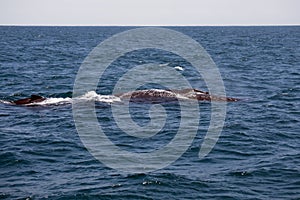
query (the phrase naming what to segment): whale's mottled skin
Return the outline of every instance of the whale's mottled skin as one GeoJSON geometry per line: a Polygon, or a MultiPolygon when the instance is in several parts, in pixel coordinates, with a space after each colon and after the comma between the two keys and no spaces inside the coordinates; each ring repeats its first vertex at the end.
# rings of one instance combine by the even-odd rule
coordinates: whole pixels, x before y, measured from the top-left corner
{"type": "Polygon", "coordinates": [[[222,101],[233,102],[238,101],[240,100],[236,98],[226,97],[215,96],[211,95],[207,92],[195,89],[170,90],[148,89],[150,90],[139,90],[131,92],[123,93],[114,95],[122,99],[130,99],[130,101],[137,102],[160,102],[173,101],[179,99],[177,98],[186,99],[192,99],[200,101],[222,101]]]}
{"type": "MultiPolygon", "coordinates": [[[[179,99],[188,99],[202,101],[219,101],[234,102],[240,100],[236,98],[226,97],[215,96],[211,95],[207,92],[195,89],[170,90],[154,89],[150,89],[146,90],[138,90],[131,92],[116,94],[114,96],[118,97],[122,100],[129,100],[132,102],[138,102],[155,103],[175,101],[179,99]]],[[[32,95],[28,98],[18,100],[10,102],[15,105],[29,105],[35,103],[41,102],[47,99],[47,98],[37,95],[32,95]]]]}

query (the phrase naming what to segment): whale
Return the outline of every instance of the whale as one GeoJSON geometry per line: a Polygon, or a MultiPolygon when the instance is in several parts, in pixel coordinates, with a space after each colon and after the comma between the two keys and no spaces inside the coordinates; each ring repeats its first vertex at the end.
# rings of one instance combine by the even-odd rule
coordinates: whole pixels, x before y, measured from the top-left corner
{"type": "Polygon", "coordinates": [[[17,105],[27,105],[29,104],[41,102],[47,99],[47,98],[37,95],[34,94],[30,96],[31,97],[26,98],[13,101],[11,101],[12,104],[17,105]]]}
{"type": "MultiPolygon", "coordinates": [[[[129,100],[130,102],[145,103],[159,103],[175,101],[179,99],[187,100],[208,101],[235,102],[241,100],[237,98],[225,97],[212,95],[208,92],[203,91],[196,89],[179,89],[175,90],[155,89],[148,89],[144,90],[139,90],[128,92],[116,94],[112,95],[119,98],[122,100],[129,100]]],[[[48,99],[45,97],[33,94],[30,97],[17,100],[11,102],[11,104],[16,105],[27,105],[29,106],[34,103],[40,103],[48,99]]]]}
{"type": "Polygon", "coordinates": [[[225,97],[212,95],[211,96],[209,92],[202,91],[197,89],[190,89],[172,90],[150,89],[146,90],[138,90],[131,92],[123,93],[114,95],[122,99],[128,99],[132,102],[145,102],[156,103],[172,101],[176,101],[179,99],[188,99],[202,101],[216,101],[235,102],[241,100],[237,98],[227,97],[225,97]]]}

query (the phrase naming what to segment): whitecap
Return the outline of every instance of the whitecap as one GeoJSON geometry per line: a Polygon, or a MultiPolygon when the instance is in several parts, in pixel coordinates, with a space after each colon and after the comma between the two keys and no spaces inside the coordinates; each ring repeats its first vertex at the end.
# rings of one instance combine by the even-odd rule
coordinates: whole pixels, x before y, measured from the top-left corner
{"type": "Polygon", "coordinates": [[[180,71],[184,71],[184,68],[180,66],[176,66],[176,67],[173,68],[180,71]]]}
{"type": "Polygon", "coordinates": [[[169,65],[169,63],[163,63],[158,65],[160,66],[158,67],[164,67],[169,65]]]}

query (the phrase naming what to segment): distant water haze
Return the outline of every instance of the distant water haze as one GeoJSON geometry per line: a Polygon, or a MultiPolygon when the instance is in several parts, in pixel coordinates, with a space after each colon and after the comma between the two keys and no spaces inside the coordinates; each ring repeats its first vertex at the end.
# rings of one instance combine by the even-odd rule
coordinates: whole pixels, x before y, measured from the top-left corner
{"type": "Polygon", "coordinates": [[[101,25],[142,26],[146,25],[157,26],[171,26],[181,25],[185,26],[192,25],[300,25],[300,12],[299,14],[300,1],[296,0],[246,0],[242,1],[238,0],[190,0],[186,1],[180,0],[166,0],[162,1],[156,0],[149,1],[131,0],[124,1],[114,0],[109,1],[103,0],[85,0],[87,1],[59,0],[43,1],[33,0],[2,0],[0,3],[0,24],[31,25],[101,25]]]}

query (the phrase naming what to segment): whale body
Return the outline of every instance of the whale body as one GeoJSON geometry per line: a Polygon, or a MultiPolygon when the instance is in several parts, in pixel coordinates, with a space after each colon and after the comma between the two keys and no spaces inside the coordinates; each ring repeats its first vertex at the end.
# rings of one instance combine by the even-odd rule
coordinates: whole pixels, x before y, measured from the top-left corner
{"type": "Polygon", "coordinates": [[[232,102],[239,101],[239,99],[230,97],[224,97],[211,95],[207,92],[202,91],[197,89],[192,89],[172,90],[148,89],[150,90],[139,90],[131,92],[123,93],[114,95],[122,99],[130,99],[130,101],[135,102],[150,102],[154,103],[159,102],[174,101],[178,99],[191,99],[201,101],[223,101],[232,102]]]}
{"type": "MultiPolygon", "coordinates": [[[[146,90],[138,90],[131,92],[116,94],[113,96],[119,98],[122,100],[128,100],[132,102],[153,103],[160,103],[165,102],[176,101],[179,99],[187,99],[201,101],[221,101],[232,102],[239,101],[240,99],[228,97],[224,97],[211,95],[207,92],[202,91],[197,89],[188,89],[174,90],[152,89],[148,89],[146,90]]],[[[28,98],[21,99],[14,101],[10,101],[14,105],[29,105],[47,100],[47,98],[37,95],[32,95],[28,98]]]]}
{"type": "Polygon", "coordinates": [[[34,94],[32,95],[28,98],[21,99],[14,101],[10,102],[13,104],[18,105],[25,105],[33,103],[41,102],[45,100],[46,100],[46,98],[38,95],[34,95],[34,94]]]}

